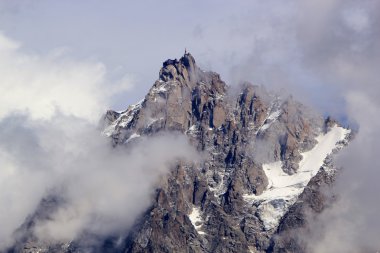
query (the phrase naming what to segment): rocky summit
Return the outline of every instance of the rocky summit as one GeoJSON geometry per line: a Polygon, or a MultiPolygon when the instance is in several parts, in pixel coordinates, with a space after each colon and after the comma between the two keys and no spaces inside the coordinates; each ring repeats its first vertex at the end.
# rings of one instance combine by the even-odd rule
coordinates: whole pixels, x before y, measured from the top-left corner
{"type": "MultiPolygon", "coordinates": [[[[202,71],[191,54],[186,53],[179,59],[165,61],[159,73],[159,77],[143,100],[121,112],[109,111],[105,114],[103,134],[111,139],[115,146],[133,146],[141,139],[167,132],[174,132],[185,135],[204,158],[201,162],[188,162],[178,161],[158,184],[151,205],[125,234],[96,239],[98,246],[90,248],[80,238],[76,241],[51,245],[44,245],[34,239],[32,235],[25,235],[23,241],[12,248],[13,252],[204,252],[307,252],[304,240],[310,228],[307,217],[319,214],[333,199],[325,189],[333,184],[336,173],[332,160],[333,155],[347,145],[352,135],[351,131],[330,118],[325,118],[292,98],[267,91],[264,87],[245,83],[237,87],[229,87],[217,73],[202,71]]],[[[42,205],[52,205],[53,200],[45,201],[42,205]]]]}

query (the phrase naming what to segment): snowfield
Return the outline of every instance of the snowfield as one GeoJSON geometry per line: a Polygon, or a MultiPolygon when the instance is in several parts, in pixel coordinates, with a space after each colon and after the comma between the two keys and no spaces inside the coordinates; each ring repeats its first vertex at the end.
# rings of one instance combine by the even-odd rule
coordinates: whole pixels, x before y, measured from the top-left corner
{"type": "Polygon", "coordinates": [[[309,182],[318,172],[324,163],[325,158],[337,147],[337,143],[345,139],[350,130],[335,125],[328,133],[319,135],[316,139],[318,142],[312,150],[302,153],[302,159],[299,164],[299,168],[297,172],[292,175],[285,173],[282,169],[282,161],[272,162],[274,163],[263,164],[263,169],[268,179],[269,183],[267,188],[261,195],[257,196],[253,194],[245,194],[243,197],[248,203],[258,205],[258,213],[260,218],[263,222],[266,229],[269,230],[277,227],[282,216],[286,213],[288,209],[297,199],[309,182]]]}

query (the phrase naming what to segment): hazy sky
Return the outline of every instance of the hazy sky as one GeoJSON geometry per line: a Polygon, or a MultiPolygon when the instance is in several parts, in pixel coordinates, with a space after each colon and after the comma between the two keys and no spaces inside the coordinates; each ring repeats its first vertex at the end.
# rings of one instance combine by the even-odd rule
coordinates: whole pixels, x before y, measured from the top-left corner
{"type": "MultiPolygon", "coordinates": [[[[99,117],[107,108],[122,109],[142,98],[157,78],[159,69],[164,59],[181,57],[187,47],[202,68],[219,72],[230,85],[246,80],[294,94],[297,99],[358,126],[359,132],[355,140],[338,160],[346,169],[337,186],[341,201],[332,209],[322,215],[319,237],[311,247],[317,252],[357,252],[361,249],[379,250],[380,205],[378,199],[380,173],[378,160],[380,116],[380,90],[378,69],[380,65],[380,1],[374,0],[263,0],[239,1],[203,0],[195,1],[167,0],[163,1],[81,0],[0,0],[0,159],[2,166],[0,181],[0,213],[14,214],[1,216],[0,246],[8,244],[12,233],[33,210],[52,183],[45,173],[35,173],[36,169],[56,169],[48,172],[58,177],[60,171],[68,171],[63,178],[73,177],[72,171],[65,168],[80,168],[92,153],[107,153],[115,162],[129,157],[108,154],[108,149],[98,144],[104,142],[93,137],[99,117]],[[94,140],[88,144],[90,149],[64,164],[59,162],[72,154],[72,149],[82,147],[87,138],[94,140]],[[55,140],[54,136],[68,137],[55,140]],[[36,191],[30,191],[36,185],[36,191]]],[[[57,223],[42,224],[40,233],[48,232],[67,218],[77,202],[90,196],[95,181],[105,176],[102,168],[96,167],[93,179],[84,177],[93,166],[86,166],[78,172],[89,192],[74,199],[72,192],[65,192],[70,201],[68,206],[57,213],[57,223]]],[[[144,203],[133,209],[135,213],[146,205],[153,184],[149,182],[142,189],[144,203]]],[[[132,173],[134,169],[149,166],[136,159],[125,173],[140,177],[144,175],[132,173]]],[[[169,137],[173,147],[191,153],[184,141],[169,137]]],[[[93,214],[88,211],[94,207],[89,204],[89,208],[80,209],[79,222],[93,214]]],[[[119,196],[135,199],[126,187],[119,196]]],[[[77,231],[86,226],[75,222],[69,231],[77,231]]],[[[106,218],[114,214],[100,208],[97,212],[106,218]]],[[[158,163],[166,164],[170,157],[170,149],[158,163]]],[[[100,189],[106,193],[113,189],[105,185],[100,189]]],[[[119,182],[119,173],[115,173],[115,183],[119,182]]],[[[121,169],[115,164],[115,170],[121,169]]]]}
{"type": "Polygon", "coordinates": [[[68,1],[48,0],[1,0],[0,5],[0,29],[7,36],[22,43],[22,50],[30,53],[45,54],[58,50],[65,50],[65,54],[78,60],[89,60],[102,62],[106,69],[105,73],[107,80],[114,81],[126,76],[129,81],[130,91],[115,96],[111,107],[120,110],[142,98],[157,78],[162,62],[168,58],[180,58],[186,48],[193,54],[201,67],[218,72],[231,86],[243,80],[265,85],[270,88],[282,88],[320,109],[324,113],[328,112],[340,118],[345,117],[345,102],[341,92],[347,84],[335,79],[336,73],[331,74],[327,68],[338,69],[340,63],[335,61],[345,52],[351,55],[365,52],[376,35],[374,20],[378,17],[373,6],[377,6],[377,1],[365,0],[279,1],[218,1],[214,0],[202,1],[126,1],[118,0],[104,1],[98,0],[68,1]]]}
{"type": "Polygon", "coordinates": [[[23,44],[23,50],[43,54],[59,48],[65,48],[69,55],[81,59],[89,59],[103,62],[107,67],[109,78],[118,78],[126,74],[134,78],[135,89],[126,94],[127,102],[120,102],[125,105],[138,101],[147,91],[157,78],[162,62],[168,58],[181,57],[186,47],[196,56],[203,65],[207,65],[222,60],[208,57],[209,50],[223,50],[218,46],[204,40],[204,29],[211,25],[215,25],[218,30],[213,31],[218,38],[220,32],[225,33],[228,28],[228,19],[233,18],[233,10],[245,9],[227,2],[221,5],[218,1],[123,1],[119,0],[105,1],[94,0],[74,1],[27,1],[20,0],[16,1],[1,1],[0,29],[7,35],[23,44]]]}
{"type": "MultiPolygon", "coordinates": [[[[186,48],[193,54],[198,62],[204,69],[219,72],[232,86],[242,80],[246,80],[271,87],[275,86],[298,91],[304,97],[304,90],[314,90],[306,93],[308,99],[319,106],[323,111],[327,111],[326,105],[332,99],[341,99],[335,87],[328,87],[329,91],[321,95],[319,88],[329,86],[314,71],[305,67],[304,61],[314,56],[305,55],[310,47],[314,50],[314,45],[304,44],[323,42],[323,38],[313,37],[313,30],[317,34],[321,34],[321,26],[330,19],[331,11],[338,17],[335,25],[343,22],[345,9],[355,8],[364,1],[317,1],[272,1],[197,1],[131,1],[113,0],[109,1],[91,0],[76,1],[38,0],[2,0],[0,6],[0,29],[7,36],[22,43],[22,51],[43,54],[59,49],[67,50],[66,54],[77,59],[99,61],[105,64],[107,78],[114,80],[126,75],[133,81],[134,88],[116,98],[113,105],[116,109],[122,109],[130,103],[140,100],[158,76],[158,72],[162,62],[168,58],[179,58],[186,48]],[[302,26],[307,24],[307,31],[302,26]],[[336,8],[337,5],[345,8],[336,8]]],[[[331,32],[327,26],[323,32],[328,36],[331,32]]],[[[349,22],[364,22],[359,19],[349,22]]],[[[329,50],[324,47],[322,54],[329,50]]]]}

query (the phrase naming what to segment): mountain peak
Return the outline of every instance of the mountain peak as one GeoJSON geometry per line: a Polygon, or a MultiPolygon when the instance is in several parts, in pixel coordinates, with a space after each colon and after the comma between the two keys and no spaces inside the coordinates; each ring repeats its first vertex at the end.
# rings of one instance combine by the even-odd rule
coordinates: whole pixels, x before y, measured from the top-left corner
{"type": "Polygon", "coordinates": [[[195,60],[193,56],[188,52],[185,52],[184,57],[183,55],[180,59],[180,63],[181,61],[185,66],[190,67],[193,65],[195,65],[195,60]]]}
{"type": "MultiPolygon", "coordinates": [[[[111,137],[114,145],[132,147],[144,138],[166,132],[182,133],[196,149],[202,152],[204,160],[197,162],[178,161],[170,165],[171,171],[157,183],[156,194],[149,208],[134,225],[133,230],[114,238],[101,238],[107,246],[107,252],[201,252],[277,252],[287,246],[288,239],[294,245],[289,232],[307,223],[304,213],[319,214],[328,201],[320,194],[333,180],[335,172],[331,157],[340,149],[347,145],[350,138],[350,130],[342,128],[333,121],[312,113],[303,105],[292,99],[284,99],[261,88],[247,83],[240,87],[237,97],[228,94],[226,85],[217,73],[205,72],[198,68],[192,55],[186,52],[179,60],[166,60],[160,72],[160,77],[153,85],[143,100],[121,112],[108,111],[104,118],[105,122],[104,134],[111,137]]],[[[69,243],[70,248],[61,252],[83,252],[81,243],[86,245],[87,240],[79,238],[77,242],[69,243]]],[[[162,143],[163,150],[171,144],[162,143]]],[[[144,153],[147,157],[160,155],[144,153]]],[[[289,252],[306,252],[293,250],[292,246],[289,252]]]]}
{"type": "Polygon", "coordinates": [[[192,67],[190,66],[195,65],[195,60],[193,56],[188,52],[184,52],[186,53],[179,59],[180,60],[174,59],[175,60],[169,59],[164,62],[163,63],[163,67],[165,67],[169,65],[175,65],[179,63],[180,63],[187,67],[192,67]]]}
{"type": "Polygon", "coordinates": [[[185,81],[194,83],[198,80],[198,76],[201,71],[196,65],[194,57],[190,53],[186,52],[179,60],[175,59],[169,59],[163,62],[163,66],[160,71],[159,79],[166,82],[171,81],[183,79],[185,81]]]}
{"type": "Polygon", "coordinates": [[[248,252],[251,248],[258,252],[268,252],[273,241],[273,247],[282,247],[281,237],[277,234],[278,228],[297,227],[292,217],[303,217],[298,210],[309,207],[311,202],[318,207],[324,205],[323,200],[309,197],[305,200],[301,197],[320,186],[320,182],[328,183],[334,170],[330,157],[330,153],[336,152],[348,143],[350,131],[339,126],[330,120],[324,121],[322,116],[313,114],[304,106],[291,98],[283,98],[262,88],[247,83],[240,87],[237,98],[228,94],[226,85],[217,73],[202,71],[196,64],[194,57],[186,52],[179,60],[168,60],[163,63],[158,80],[154,84],[143,101],[130,107],[121,114],[109,114],[106,119],[109,123],[104,133],[113,138],[115,144],[130,145],[139,141],[139,137],[154,135],[162,131],[173,131],[183,133],[198,150],[205,154],[206,160],[200,164],[182,164],[172,171],[167,181],[158,189],[154,207],[141,223],[137,225],[134,234],[130,235],[127,248],[129,252],[151,251],[157,251],[163,244],[171,253],[188,246],[187,251],[198,252],[248,252]],[[234,236],[224,236],[221,241],[220,233],[234,236]],[[145,238],[146,243],[142,244],[140,238],[145,238]],[[300,198],[304,204],[297,203],[300,198]],[[161,226],[163,220],[167,223],[161,226]]]}

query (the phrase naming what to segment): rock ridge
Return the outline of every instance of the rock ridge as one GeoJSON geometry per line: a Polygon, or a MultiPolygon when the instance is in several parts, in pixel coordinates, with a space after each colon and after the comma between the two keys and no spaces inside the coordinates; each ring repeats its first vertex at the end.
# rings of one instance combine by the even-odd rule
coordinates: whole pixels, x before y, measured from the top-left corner
{"type": "MultiPolygon", "coordinates": [[[[290,97],[283,97],[267,91],[262,87],[246,83],[241,86],[237,96],[231,95],[230,88],[217,73],[203,71],[198,67],[194,58],[190,53],[186,53],[180,59],[165,60],[159,73],[159,78],[141,101],[121,112],[107,111],[104,117],[104,134],[110,138],[114,145],[127,146],[133,145],[143,136],[149,137],[164,131],[173,131],[186,135],[192,145],[205,154],[206,160],[200,164],[179,162],[163,180],[155,192],[155,196],[150,207],[137,221],[129,233],[120,235],[116,239],[112,237],[100,239],[100,247],[91,251],[108,252],[292,252],[297,248],[292,243],[294,238],[285,238],[278,236],[292,227],[297,228],[301,222],[295,221],[294,216],[301,201],[308,193],[319,181],[330,182],[332,173],[323,173],[323,166],[328,171],[334,171],[332,164],[322,166],[320,172],[303,186],[300,201],[287,205],[281,205],[286,200],[277,199],[267,208],[271,209],[263,216],[262,201],[258,199],[268,191],[274,181],[262,166],[277,162],[285,176],[299,175],[300,166],[304,154],[316,147],[319,138],[335,127],[343,129],[330,119],[326,119],[290,97]],[[274,226],[268,228],[266,218],[275,213],[284,214],[274,221],[274,226]],[[246,195],[252,196],[256,201],[247,201],[246,195]]],[[[70,248],[59,252],[83,252],[83,244],[80,239],[70,243],[70,248]]],[[[317,199],[317,210],[323,208],[324,201],[317,199]]],[[[343,136],[343,143],[349,136],[343,136]]],[[[303,249],[300,244],[298,252],[303,249]]],[[[38,252],[54,252],[48,250],[38,252]]]]}

